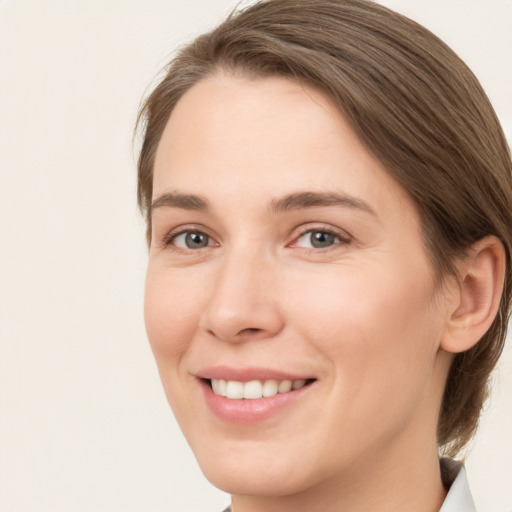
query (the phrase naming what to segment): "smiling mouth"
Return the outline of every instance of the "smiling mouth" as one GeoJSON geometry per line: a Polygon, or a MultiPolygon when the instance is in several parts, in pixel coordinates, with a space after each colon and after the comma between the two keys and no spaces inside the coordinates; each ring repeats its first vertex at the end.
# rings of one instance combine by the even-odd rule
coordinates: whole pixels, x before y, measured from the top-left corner
{"type": "Polygon", "coordinates": [[[283,394],[298,390],[311,384],[315,379],[282,380],[280,381],[272,379],[262,381],[258,380],[254,380],[246,382],[218,379],[205,379],[206,382],[216,395],[232,400],[250,399],[251,400],[272,397],[279,394],[283,394]]]}

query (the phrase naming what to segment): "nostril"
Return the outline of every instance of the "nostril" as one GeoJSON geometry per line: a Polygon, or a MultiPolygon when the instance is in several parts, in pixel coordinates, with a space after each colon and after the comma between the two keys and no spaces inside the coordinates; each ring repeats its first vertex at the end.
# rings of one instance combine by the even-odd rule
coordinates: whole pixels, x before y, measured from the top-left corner
{"type": "Polygon", "coordinates": [[[248,334],[257,333],[261,331],[261,329],[257,328],[245,328],[238,333],[241,334],[248,334]]]}

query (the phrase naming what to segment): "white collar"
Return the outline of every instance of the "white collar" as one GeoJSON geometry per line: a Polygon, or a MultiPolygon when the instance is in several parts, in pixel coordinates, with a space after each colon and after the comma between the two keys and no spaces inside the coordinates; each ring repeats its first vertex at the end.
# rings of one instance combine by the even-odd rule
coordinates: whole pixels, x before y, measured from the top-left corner
{"type": "Polygon", "coordinates": [[[473,499],[468,483],[465,469],[463,465],[454,461],[444,459],[440,462],[445,465],[450,465],[456,470],[458,470],[457,476],[451,485],[445,500],[439,512],[476,512],[476,508],[473,499]]]}

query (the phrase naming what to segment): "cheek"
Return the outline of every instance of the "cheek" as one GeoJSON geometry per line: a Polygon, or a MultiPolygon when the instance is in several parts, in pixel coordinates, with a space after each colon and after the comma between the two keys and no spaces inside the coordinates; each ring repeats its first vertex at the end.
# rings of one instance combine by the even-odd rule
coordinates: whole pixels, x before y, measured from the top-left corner
{"type": "Polygon", "coordinates": [[[300,299],[296,298],[296,311],[301,311],[296,323],[302,331],[297,335],[310,341],[327,364],[326,381],[330,390],[324,401],[324,409],[332,413],[317,419],[325,438],[354,440],[350,446],[343,443],[330,444],[328,449],[320,442],[316,449],[329,461],[355,453],[360,449],[372,451],[386,445],[426,411],[431,411],[432,374],[436,358],[439,324],[439,315],[432,306],[432,290],[430,277],[423,278],[420,273],[401,279],[393,279],[391,272],[363,272],[351,267],[350,272],[336,273],[336,278],[322,280],[317,276],[315,289],[306,285],[302,290],[315,290],[322,289],[322,293],[303,293],[300,299]]]}
{"type": "Polygon", "coordinates": [[[149,341],[159,367],[162,371],[162,366],[172,364],[178,361],[186,351],[193,336],[197,329],[200,308],[198,302],[198,297],[194,287],[187,287],[177,275],[154,268],[149,265],[146,280],[144,306],[144,314],[146,329],[149,341]]]}
{"type": "Polygon", "coordinates": [[[312,273],[292,276],[286,287],[289,291],[288,300],[297,313],[318,335],[318,339],[332,339],[335,333],[343,339],[351,339],[355,334],[359,342],[381,344],[379,333],[395,332],[400,338],[407,334],[408,328],[416,326],[429,311],[433,292],[430,276],[420,272],[398,276],[391,268],[351,267],[330,268],[325,272],[312,273]]]}
{"type": "Polygon", "coordinates": [[[355,396],[364,393],[368,396],[401,392],[404,383],[421,388],[433,366],[440,337],[440,317],[432,302],[433,289],[430,274],[422,268],[405,273],[399,266],[376,270],[369,265],[364,268],[337,269],[324,277],[317,275],[313,283],[309,283],[302,287],[303,294],[295,293],[294,298],[302,336],[310,340],[329,362],[333,370],[332,374],[349,394],[355,396]]]}

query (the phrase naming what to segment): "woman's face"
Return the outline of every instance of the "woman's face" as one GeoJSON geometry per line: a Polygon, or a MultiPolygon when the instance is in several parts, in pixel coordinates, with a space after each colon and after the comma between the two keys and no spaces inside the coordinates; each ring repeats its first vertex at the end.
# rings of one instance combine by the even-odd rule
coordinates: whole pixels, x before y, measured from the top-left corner
{"type": "Polygon", "coordinates": [[[152,222],[153,233],[146,284],[145,315],[147,330],[168,400],[206,476],[218,487],[235,494],[284,495],[390,467],[407,458],[434,452],[438,408],[448,364],[439,351],[447,310],[446,302],[436,296],[432,270],[424,248],[418,215],[410,199],[363,146],[325,95],[282,78],[248,79],[220,74],[199,83],[181,98],[170,118],[156,154],[152,222]]]}

